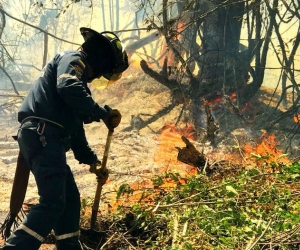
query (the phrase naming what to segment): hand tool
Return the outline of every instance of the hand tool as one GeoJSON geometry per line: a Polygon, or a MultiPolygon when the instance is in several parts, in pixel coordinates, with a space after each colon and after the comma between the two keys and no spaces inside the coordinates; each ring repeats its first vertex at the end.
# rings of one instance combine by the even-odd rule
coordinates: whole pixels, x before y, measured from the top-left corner
{"type": "MultiPolygon", "coordinates": [[[[90,225],[90,229],[93,230],[95,229],[95,225],[98,211],[100,202],[100,198],[102,190],[103,184],[104,186],[106,179],[104,182],[100,179],[98,177],[97,182],[97,187],[93,204],[92,208],[92,212],[90,225]]],[[[109,150],[114,131],[109,129],[106,141],[105,148],[104,152],[101,166],[101,170],[104,172],[107,171],[106,165],[108,157],[109,150]]]]}

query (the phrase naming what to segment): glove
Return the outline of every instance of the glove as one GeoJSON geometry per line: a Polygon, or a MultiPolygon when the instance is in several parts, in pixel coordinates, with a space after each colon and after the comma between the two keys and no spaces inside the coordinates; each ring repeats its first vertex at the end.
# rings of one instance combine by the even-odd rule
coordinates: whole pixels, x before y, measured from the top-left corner
{"type": "Polygon", "coordinates": [[[103,183],[101,184],[105,184],[108,178],[109,174],[108,170],[106,169],[99,168],[97,169],[98,166],[101,166],[101,161],[97,160],[94,163],[90,164],[90,169],[88,170],[92,173],[96,174],[98,182],[103,183]]]}
{"type": "Polygon", "coordinates": [[[107,115],[102,119],[106,126],[109,130],[112,130],[118,126],[121,121],[121,116],[120,112],[116,109],[110,109],[109,111],[108,109],[107,115]]]}
{"type": "Polygon", "coordinates": [[[102,185],[105,184],[109,176],[109,172],[108,169],[100,169],[102,168],[99,169],[96,171],[97,181],[101,183],[102,185]]]}
{"type": "Polygon", "coordinates": [[[94,163],[90,164],[90,169],[88,170],[92,173],[95,173],[96,175],[97,167],[100,166],[101,166],[101,161],[97,159],[94,163]]]}

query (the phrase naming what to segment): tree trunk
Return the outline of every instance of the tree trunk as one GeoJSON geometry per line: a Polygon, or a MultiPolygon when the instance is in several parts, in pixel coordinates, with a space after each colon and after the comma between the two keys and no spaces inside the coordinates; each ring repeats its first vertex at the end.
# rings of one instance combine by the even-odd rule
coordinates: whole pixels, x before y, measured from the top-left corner
{"type": "Polygon", "coordinates": [[[244,11],[244,3],[238,3],[226,6],[222,6],[224,1],[201,1],[204,3],[204,11],[209,14],[204,19],[203,23],[202,52],[202,66],[197,77],[200,77],[201,87],[197,89],[203,93],[210,93],[218,91],[226,94],[236,88],[236,84],[243,85],[246,80],[243,76],[240,71],[245,70],[237,66],[241,65],[239,62],[239,46],[242,18],[244,11]],[[238,70],[238,74],[234,73],[238,70]]]}
{"type": "Polygon", "coordinates": [[[242,26],[242,17],[244,13],[244,2],[236,3],[232,5],[228,5],[228,1],[226,1],[227,5],[221,6],[225,1],[212,1],[206,0],[201,2],[196,10],[200,17],[206,15],[202,22],[202,27],[201,48],[199,52],[200,56],[199,71],[197,77],[197,81],[193,80],[189,83],[192,95],[193,104],[191,109],[194,122],[196,127],[201,126],[203,122],[199,118],[202,112],[202,100],[198,97],[202,97],[207,100],[214,99],[220,96],[230,95],[233,92],[237,92],[237,89],[245,85],[248,79],[246,76],[248,69],[247,65],[251,62],[241,64],[239,54],[240,35],[242,26]]]}

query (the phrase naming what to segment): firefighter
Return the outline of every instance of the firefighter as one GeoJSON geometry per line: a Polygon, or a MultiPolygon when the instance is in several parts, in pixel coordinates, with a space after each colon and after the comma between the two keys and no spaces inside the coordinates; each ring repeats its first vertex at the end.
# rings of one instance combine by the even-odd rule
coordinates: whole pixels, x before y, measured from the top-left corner
{"type": "MultiPolygon", "coordinates": [[[[112,109],[107,106],[101,107],[93,100],[88,84],[101,76],[107,79],[108,85],[119,79],[124,71],[128,68],[128,57],[118,36],[111,32],[105,32],[99,33],[93,29],[85,28],[79,28],[84,42],[79,50],[70,50],[56,55],[44,68],[33,84],[21,106],[18,115],[18,120],[21,124],[18,133],[18,144],[35,179],[39,196],[39,203],[32,208],[21,225],[15,230],[0,249],[37,250],[51,231],[55,233],[57,250],[79,250],[83,249],[79,241],[80,195],[69,166],[66,161],[66,151],[72,150],[75,158],[80,163],[90,165],[90,171],[95,169],[101,164],[96,155],[89,146],[85,135],[84,124],[102,120],[109,129],[117,127],[121,120],[121,113],[116,109],[112,109]]],[[[108,173],[102,173],[97,170],[97,178],[107,179],[108,173]]]]}

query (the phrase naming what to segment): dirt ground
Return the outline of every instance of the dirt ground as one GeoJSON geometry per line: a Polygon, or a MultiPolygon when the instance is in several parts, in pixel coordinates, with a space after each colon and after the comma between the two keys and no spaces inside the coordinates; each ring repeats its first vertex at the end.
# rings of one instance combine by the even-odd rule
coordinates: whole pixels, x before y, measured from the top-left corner
{"type": "MultiPolygon", "coordinates": [[[[115,131],[110,150],[107,164],[110,174],[108,182],[104,185],[101,197],[100,209],[101,213],[109,212],[109,207],[114,206],[116,199],[116,193],[119,187],[123,184],[141,183],[150,180],[153,175],[159,174],[169,168],[175,169],[187,174],[193,167],[183,163],[176,161],[178,151],[174,148],[185,146],[179,136],[170,139],[160,137],[162,129],[166,124],[175,124],[182,110],[182,105],[178,105],[165,115],[155,120],[147,126],[141,128],[140,118],[146,120],[171,104],[169,90],[142,73],[139,68],[131,66],[122,79],[114,85],[102,91],[92,90],[93,98],[101,105],[106,104],[113,108],[119,109],[122,114],[122,121],[120,125],[115,131]],[[162,155],[162,145],[164,150],[162,155]]],[[[18,127],[15,116],[21,102],[21,98],[12,100],[12,105],[2,111],[2,116],[12,118],[0,124],[0,194],[1,198],[0,205],[0,223],[4,220],[9,210],[9,203],[18,150],[18,146],[11,136],[16,134],[18,127]]],[[[95,176],[89,172],[89,166],[80,164],[74,159],[72,152],[67,152],[68,163],[71,167],[83,200],[93,199],[95,194],[97,182],[95,176]]],[[[90,145],[98,155],[101,160],[108,131],[103,123],[93,123],[85,126],[86,134],[90,145]]],[[[204,149],[207,154],[214,152],[215,161],[223,159],[226,149],[223,144],[222,149],[214,149],[208,144],[192,142],[199,150],[204,149]]],[[[33,177],[31,174],[26,195],[25,202],[33,204],[37,201],[38,195],[33,177]]],[[[53,249],[53,245],[44,245],[40,248],[44,250],[53,249]]],[[[240,133],[248,133],[246,128],[239,128],[240,133]]],[[[3,103],[7,102],[6,98],[3,103]]]]}

